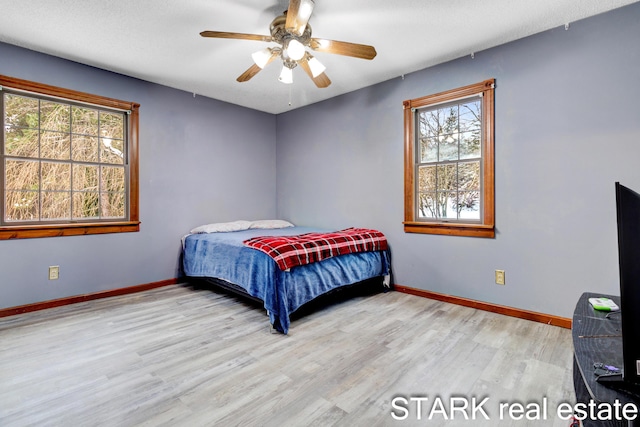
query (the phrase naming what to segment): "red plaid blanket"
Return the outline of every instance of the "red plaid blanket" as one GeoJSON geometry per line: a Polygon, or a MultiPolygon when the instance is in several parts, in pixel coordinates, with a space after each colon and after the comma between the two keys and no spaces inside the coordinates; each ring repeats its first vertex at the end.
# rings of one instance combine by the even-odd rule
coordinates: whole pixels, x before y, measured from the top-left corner
{"type": "Polygon", "coordinates": [[[281,270],[286,270],[293,267],[307,264],[340,255],[359,252],[387,250],[388,246],[386,238],[380,231],[361,228],[349,228],[343,230],[327,233],[308,233],[295,236],[268,236],[252,238],[244,241],[245,245],[263,252],[273,258],[281,270]]]}

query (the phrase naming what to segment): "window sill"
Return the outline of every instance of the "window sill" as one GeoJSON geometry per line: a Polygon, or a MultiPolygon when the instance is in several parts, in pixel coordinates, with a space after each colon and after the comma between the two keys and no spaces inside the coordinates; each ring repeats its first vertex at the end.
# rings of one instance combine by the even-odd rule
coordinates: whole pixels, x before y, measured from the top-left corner
{"type": "Polygon", "coordinates": [[[0,227],[0,240],[53,237],[100,234],[134,232],[138,232],[140,228],[140,221],[124,221],[120,222],[98,223],[89,223],[45,225],[36,225],[4,226],[0,227]]]}
{"type": "Polygon", "coordinates": [[[413,233],[430,234],[443,235],[466,236],[470,237],[495,238],[495,225],[475,224],[453,223],[439,223],[404,221],[404,231],[407,233],[413,233]]]}

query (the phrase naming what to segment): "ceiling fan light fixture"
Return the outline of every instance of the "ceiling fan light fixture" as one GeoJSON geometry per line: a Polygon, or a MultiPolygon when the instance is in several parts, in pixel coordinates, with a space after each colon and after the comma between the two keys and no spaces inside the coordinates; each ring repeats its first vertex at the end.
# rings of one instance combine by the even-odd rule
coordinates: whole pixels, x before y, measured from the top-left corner
{"type": "Polygon", "coordinates": [[[372,46],[347,42],[316,38],[312,37],[312,29],[309,21],[315,5],[314,0],[288,0],[288,9],[273,19],[269,27],[270,35],[249,34],[232,32],[216,31],[201,31],[200,36],[222,39],[234,39],[277,43],[277,47],[267,48],[252,54],[253,64],[235,80],[239,82],[247,82],[278,57],[282,60],[283,66],[278,79],[285,84],[293,83],[292,69],[299,65],[318,88],[325,88],[332,84],[325,72],[326,67],[317,60],[308,52],[307,48],[314,51],[334,54],[370,60],[377,56],[376,49],[372,46]]]}
{"type": "Polygon", "coordinates": [[[272,52],[271,48],[265,48],[265,49],[255,52],[251,55],[253,60],[256,65],[262,69],[267,65],[272,56],[272,52]]]}
{"type": "Polygon", "coordinates": [[[307,61],[310,69],[314,78],[319,76],[321,74],[326,70],[326,67],[318,60],[314,57],[309,57],[311,58],[307,61]]]}
{"type": "Polygon", "coordinates": [[[292,84],[293,82],[293,74],[292,69],[288,67],[284,64],[283,67],[279,76],[278,80],[283,83],[288,84],[292,84]]]}
{"type": "Polygon", "coordinates": [[[295,61],[297,61],[303,58],[306,52],[304,45],[296,39],[291,39],[287,44],[286,51],[289,58],[295,61]]]}

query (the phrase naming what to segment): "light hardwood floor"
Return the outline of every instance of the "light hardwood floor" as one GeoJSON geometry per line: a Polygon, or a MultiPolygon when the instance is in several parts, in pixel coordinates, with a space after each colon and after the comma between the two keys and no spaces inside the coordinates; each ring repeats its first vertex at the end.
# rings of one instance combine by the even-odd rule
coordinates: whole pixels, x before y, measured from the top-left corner
{"type": "Polygon", "coordinates": [[[574,402],[571,374],[572,350],[570,330],[394,292],[357,298],[330,306],[294,321],[288,336],[270,333],[265,312],[225,294],[175,285],[140,293],[88,302],[0,319],[0,426],[158,426],[413,426],[569,426],[554,414],[559,402],[574,402]],[[441,413],[426,419],[437,397],[448,407],[450,397],[489,399],[483,406],[490,419],[465,420],[459,411],[454,420],[445,420],[441,413]],[[536,421],[499,419],[499,403],[541,404],[546,396],[548,403],[547,420],[536,421]],[[412,404],[405,421],[394,420],[392,413],[402,417],[403,411],[390,405],[395,397],[404,397],[412,404]],[[420,420],[412,397],[428,397],[420,420]]]}

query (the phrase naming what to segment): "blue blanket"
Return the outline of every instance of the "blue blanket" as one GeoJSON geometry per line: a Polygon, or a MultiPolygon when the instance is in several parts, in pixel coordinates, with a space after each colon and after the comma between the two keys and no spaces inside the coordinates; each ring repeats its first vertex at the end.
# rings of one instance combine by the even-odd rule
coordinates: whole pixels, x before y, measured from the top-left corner
{"type": "Polygon", "coordinates": [[[290,324],[289,315],[305,303],[335,288],[352,284],[371,278],[389,274],[389,252],[367,252],[344,255],[323,260],[323,261],[282,271],[278,268],[274,260],[262,252],[245,246],[242,241],[250,238],[267,235],[271,236],[294,235],[312,232],[327,231],[308,227],[292,227],[271,230],[257,229],[223,233],[193,234],[186,237],[184,245],[183,267],[186,275],[193,277],[211,277],[225,280],[241,287],[249,294],[262,300],[269,314],[272,325],[281,332],[287,334],[290,324]]]}

